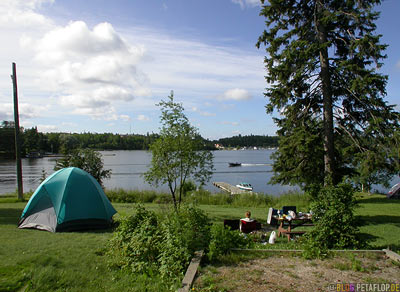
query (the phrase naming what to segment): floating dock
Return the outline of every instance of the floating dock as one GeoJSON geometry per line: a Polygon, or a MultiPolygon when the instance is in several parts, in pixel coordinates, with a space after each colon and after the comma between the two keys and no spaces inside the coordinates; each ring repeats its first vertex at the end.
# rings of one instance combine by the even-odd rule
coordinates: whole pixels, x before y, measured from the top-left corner
{"type": "Polygon", "coordinates": [[[214,186],[219,188],[231,194],[232,195],[246,193],[251,193],[251,192],[243,190],[237,187],[224,182],[213,182],[213,184],[214,186]]]}

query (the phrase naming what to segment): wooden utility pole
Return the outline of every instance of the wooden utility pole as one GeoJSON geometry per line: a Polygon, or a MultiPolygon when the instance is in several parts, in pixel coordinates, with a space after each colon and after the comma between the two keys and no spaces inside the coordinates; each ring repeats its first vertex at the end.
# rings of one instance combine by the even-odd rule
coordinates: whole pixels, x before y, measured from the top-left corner
{"type": "Polygon", "coordinates": [[[18,199],[22,201],[24,199],[23,196],[23,191],[22,168],[21,158],[20,135],[19,117],[18,104],[18,98],[17,83],[16,68],[16,64],[12,62],[12,76],[11,76],[13,84],[14,107],[14,112],[15,134],[15,141],[16,161],[17,175],[18,195],[18,199]]]}

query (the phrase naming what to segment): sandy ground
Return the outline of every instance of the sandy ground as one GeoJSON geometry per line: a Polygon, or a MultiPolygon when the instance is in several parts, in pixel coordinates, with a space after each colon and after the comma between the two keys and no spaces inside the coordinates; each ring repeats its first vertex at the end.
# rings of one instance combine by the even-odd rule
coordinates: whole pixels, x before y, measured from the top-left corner
{"type": "MultiPolygon", "coordinates": [[[[365,284],[360,289],[366,289],[370,288],[369,284],[386,283],[400,283],[400,265],[394,263],[381,254],[347,255],[331,259],[319,260],[306,260],[300,257],[275,255],[265,259],[252,260],[230,266],[213,267],[209,266],[203,268],[195,282],[193,291],[256,292],[272,291],[276,292],[281,291],[289,292],[293,291],[358,291],[344,284],[355,283],[365,284]]],[[[358,290],[361,291],[378,291],[375,286],[375,290],[358,290]]],[[[400,284],[397,289],[400,291],[400,284]]]]}

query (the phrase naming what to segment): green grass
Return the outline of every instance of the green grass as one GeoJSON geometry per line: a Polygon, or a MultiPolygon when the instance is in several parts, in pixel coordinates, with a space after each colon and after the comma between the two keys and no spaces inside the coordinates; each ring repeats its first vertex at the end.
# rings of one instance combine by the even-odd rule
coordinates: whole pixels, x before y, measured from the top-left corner
{"type": "MultiPolygon", "coordinates": [[[[304,211],[308,211],[309,201],[309,197],[297,192],[290,192],[277,197],[269,194],[257,193],[246,193],[234,195],[232,196],[224,192],[218,193],[210,193],[209,191],[201,189],[202,190],[187,192],[189,193],[182,198],[185,203],[192,203],[200,205],[213,205],[239,207],[271,207],[280,208],[283,206],[292,204],[292,202],[296,202],[297,210],[304,211]]],[[[125,203],[166,203],[171,202],[171,196],[167,193],[159,193],[155,191],[150,191],[146,190],[142,191],[136,190],[112,189],[105,191],[108,197],[112,202],[125,203]]]]}
{"type": "MultiPolygon", "coordinates": [[[[16,227],[21,214],[26,202],[17,202],[14,196],[0,197],[0,291],[17,291],[27,286],[29,291],[166,291],[167,287],[162,286],[161,281],[157,281],[157,276],[132,276],[107,268],[107,258],[104,254],[108,241],[112,235],[112,231],[60,233],[53,233],[35,230],[21,230],[16,227]]],[[[360,230],[370,241],[371,248],[380,249],[389,247],[396,251],[400,251],[400,200],[389,200],[380,195],[359,195],[360,208],[355,212],[361,221],[360,230]]],[[[244,216],[245,211],[250,210],[254,218],[266,224],[267,210],[268,206],[279,208],[283,205],[293,205],[300,206],[299,210],[307,210],[306,199],[296,195],[290,194],[276,200],[269,205],[264,204],[258,207],[231,205],[200,205],[200,208],[206,211],[213,222],[220,222],[224,219],[240,218],[244,216]]],[[[116,218],[134,213],[133,205],[128,203],[112,203],[118,212],[116,218]]],[[[274,246],[267,245],[268,248],[296,248],[296,242],[287,243],[287,238],[280,238],[274,246]]],[[[164,204],[147,203],[143,205],[148,209],[160,211],[171,206],[164,204]]]]}
{"type": "MultiPolygon", "coordinates": [[[[107,258],[104,254],[105,248],[112,234],[110,230],[106,231],[88,232],[56,233],[34,230],[22,230],[17,228],[18,219],[26,203],[25,202],[7,203],[1,198],[0,205],[0,232],[1,236],[0,253],[0,291],[17,291],[25,286],[29,287],[28,291],[145,291],[145,287],[150,291],[166,291],[166,287],[162,286],[161,282],[144,275],[135,277],[116,271],[110,270],[107,265],[107,258]]],[[[129,214],[131,209],[129,204],[113,204],[120,213],[129,214]]]]}
{"type": "Polygon", "coordinates": [[[370,242],[373,249],[380,249],[389,248],[396,251],[400,251],[400,200],[392,199],[387,199],[386,196],[379,195],[358,194],[359,202],[359,207],[356,211],[356,215],[360,221],[360,230],[370,242]]]}

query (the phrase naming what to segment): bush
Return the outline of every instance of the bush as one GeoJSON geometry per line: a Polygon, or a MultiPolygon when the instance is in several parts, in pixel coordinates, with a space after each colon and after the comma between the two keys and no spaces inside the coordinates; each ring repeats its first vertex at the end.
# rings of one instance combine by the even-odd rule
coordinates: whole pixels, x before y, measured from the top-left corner
{"type": "Polygon", "coordinates": [[[249,246],[252,241],[247,237],[246,237],[237,230],[230,230],[230,228],[225,228],[223,225],[214,223],[211,228],[211,238],[209,246],[208,257],[209,261],[216,261],[220,256],[225,255],[233,248],[244,248],[249,246]]]}
{"type": "Polygon", "coordinates": [[[195,182],[191,181],[193,180],[189,180],[185,182],[182,187],[182,192],[183,196],[185,196],[190,192],[195,191],[197,187],[196,186],[195,182]]]}
{"type": "Polygon", "coordinates": [[[157,246],[159,240],[158,221],[154,212],[148,211],[143,207],[139,205],[136,208],[136,213],[133,215],[121,220],[119,225],[110,242],[110,248],[108,253],[111,257],[111,262],[113,266],[118,266],[122,268],[129,268],[132,272],[143,273],[149,273],[156,266],[158,253],[157,246]]]}
{"type": "Polygon", "coordinates": [[[57,170],[68,167],[77,167],[84,170],[90,174],[102,185],[103,180],[111,176],[111,169],[104,169],[104,164],[100,152],[90,149],[77,149],[73,150],[64,157],[58,160],[57,161],[54,170],[57,170]]]}
{"type": "Polygon", "coordinates": [[[110,190],[106,190],[106,194],[111,202],[126,203],[164,203],[171,202],[170,195],[162,193],[157,192],[152,190],[145,190],[141,191],[137,190],[112,189],[110,190]]]}
{"type": "Polygon", "coordinates": [[[324,257],[329,249],[361,248],[364,245],[360,238],[354,214],[354,210],[357,205],[354,196],[354,192],[351,186],[347,184],[340,185],[321,188],[315,188],[310,192],[313,199],[311,207],[314,213],[313,218],[315,227],[312,231],[306,234],[305,239],[305,249],[304,256],[308,258],[324,257]]]}
{"type": "Polygon", "coordinates": [[[210,234],[208,223],[208,219],[204,212],[197,208],[190,206],[183,206],[178,213],[171,211],[158,215],[138,205],[134,215],[123,219],[112,237],[108,251],[111,266],[121,268],[137,274],[143,273],[149,275],[158,274],[167,282],[172,283],[182,278],[183,274],[189,263],[191,258],[196,250],[205,249],[208,245],[210,234]]]}
{"type": "Polygon", "coordinates": [[[191,258],[196,250],[205,249],[208,245],[210,237],[210,232],[208,222],[208,218],[202,210],[192,206],[183,206],[179,212],[179,213],[174,212],[169,214],[163,221],[160,228],[162,233],[163,239],[160,243],[160,254],[159,258],[160,262],[160,272],[163,277],[172,277],[181,274],[189,263],[191,258]]]}

